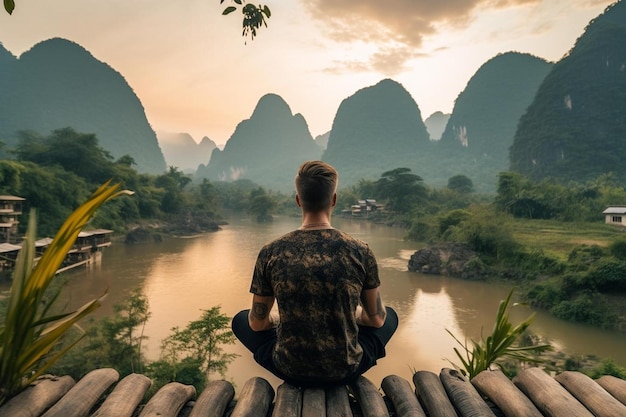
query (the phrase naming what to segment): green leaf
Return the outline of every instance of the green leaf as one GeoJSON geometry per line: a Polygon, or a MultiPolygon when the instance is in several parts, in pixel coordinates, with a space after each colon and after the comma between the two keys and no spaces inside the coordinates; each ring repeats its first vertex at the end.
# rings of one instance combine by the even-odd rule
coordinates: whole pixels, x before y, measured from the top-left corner
{"type": "Polygon", "coordinates": [[[67,350],[54,351],[63,336],[83,318],[100,306],[102,297],[88,302],[77,310],[67,314],[48,314],[51,305],[58,298],[58,292],[49,297],[46,292],[58,269],[83,227],[93,216],[96,210],[108,200],[122,194],[133,194],[128,191],[118,191],[119,184],[111,186],[109,181],[96,190],[92,196],[68,217],[39,261],[34,267],[36,228],[36,214],[31,210],[27,232],[20,250],[13,275],[13,281],[3,325],[0,329],[0,394],[0,404],[23,388],[48,369],[67,350]]]}
{"type": "Polygon", "coordinates": [[[235,3],[239,5],[242,5],[242,0],[234,0],[235,3]]]}
{"type": "Polygon", "coordinates": [[[271,12],[268,6],[264,6],[263,11],[263,12],[266,16],[268,18],[272,17],[271,16],[271,12]]]}
{"type": "Polygon", "coordinates": [[[4,0],[4,6],[6,11],[11,15],[15,7],[15,3],[14,0],[4,0]]]}
{"type": "Polygon", "coordinates": [[[233,6],[229,6],[224,10],[222,14],[225,15],[227,15],[235,11],[236,9],[237,8],[233,6]]]}

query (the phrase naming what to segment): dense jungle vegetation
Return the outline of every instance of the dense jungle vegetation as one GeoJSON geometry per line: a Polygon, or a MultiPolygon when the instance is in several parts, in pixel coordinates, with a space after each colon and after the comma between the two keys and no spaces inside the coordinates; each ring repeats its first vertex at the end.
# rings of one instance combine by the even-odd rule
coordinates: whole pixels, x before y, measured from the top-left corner
{"type": "MultiPolygon", "coordinates": [[[[386,207],[368,219],[406,228],[408,239],[431,243],[449,242],[462,243],[478,254],[472,264],[485,272],[484,279],[508,280],[534,306],[548,310],[557,317],[626,331],[626,238],[621,230],[602,222],[602,212],[606,206],[626,201],[626,191],[609,174],[585,183],[534,182],[518,173],[503,172],[498,175],[498,190],[495,196],[475,194],[471,178],[461,174],[449,178],[446,188],[432,188],[408,168],[401,167],[383,173],[377,181],[363,180],[338,192],[337,216],[361,198],[375,199],[386,207]]],[[[259,221],[271,221],[272,214],[299,216],[292,196],[268,190],[248,180],[230,182],[195,182],[175,167],[160,175],[138,174],[130,157],[114,159],[99,146],[95,135],[80,133],[65,127],[45,137],[26,132],[22,132],[19,144],[9,152],[15,158],[0,160],[0,193],[25,197],[27,207],[37,208],[40,235],[53,235],[65,218],[74,210],[101,184],[111,178],[135,194],[118,196],[99,209],[89,226],[109,228],[122,234],[136,227],[155,227],[163,233],[194,233],[216,229],[228,211],[247,211],[259,221]]],[[[153,390],[172,380],[203,387],[212,372],[223,374],[235,356],[223,352],[221,346],[234,341],[229,325],[230,319],[217,308],[204,311],[201,317],[183,329],[175,328],[163,342],[160,361],[148,362],[141,352],[142,335],[138,330],[150,315],[147,299],[138,291],[115,307],[115,315],[91,324],[80,342],[82,348],[69,350],[49,371],[79,378],[91,369],[115,365],[122,375],[140,371],[154,379],[153,390]]],[[[623,376],[626,371],[608,359],[595,368],[596,373],[623,376]]],[[[579,365],[572,359],[566,365],[577,370],[579,365]]]]}
{"type": "MultiPolygon", "coordinates": [[[[626,331],[626,304],[621,302],[626,294],[626,237],[620,229],[603,223],[602,211],[608,206],[626,202],[626,191],[609,173],[584,183],[564,183],[548,180],[536,182],[517,173],[503,172],[499,174],[496,196],[475,194],[471,179],[461,174],[451,177],[446,187],[432,188],[407,167],[384,172],[377,181],[363,180],[350,187],[339,190],[336,214],[354,204],[358,199],[371,198],[385,204],[385,212],[371,219],[407,228],[407,238],[428,243],[447,242],[463,243],[479,255],[476,261],[490,279],[509,279],[531,304],[550,311],[558,317],[626,331]]],[[[25,197],[27,207],[37,207],[39,236],[52,236],[66,217],[95,189],[109,178],[121,183],[123,188],[134,191],[134,195],[117,198],[98,211],[90,226],[108,228],[123,233],[142,225],[160,225],[160,230],[171,233],[187,234],[216,229],[227,210],[247,211],[261,221],[271,220],[271,214],[299,215],[292,196],[266,189],[248,180],[229,182],[194,181],[175,167],[160,175],[138,174],[129,156],[115,160],[99,146],[95,135],[80,133],[66,127],[44,137],[27,132],[22,132],[19,144],[11,152],[15,159],[0,160],[0,193],[25,197]]]]}

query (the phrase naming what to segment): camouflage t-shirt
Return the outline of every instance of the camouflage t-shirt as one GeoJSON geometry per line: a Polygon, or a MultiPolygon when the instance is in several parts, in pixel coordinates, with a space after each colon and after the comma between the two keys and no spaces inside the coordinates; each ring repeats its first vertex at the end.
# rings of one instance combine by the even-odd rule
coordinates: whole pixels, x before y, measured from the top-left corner
{"type": "Polygon", "coordinates": [[[292,378],[304,380],[335,381],[346,377],[356,370],[362,356],[362,349],[358,343],[358,329],[355,314],[362,290],[375,288],[380,285],[376,260],[368,245],[336,229],[319,230],[295,230],[264,246],[259,253],[254,272],[250,292],[262,296],[274,296],[277,301],[280,317],[280,323],[277,329],[277,341],[273,354],[274,363],[281,372],[292,378]]]}

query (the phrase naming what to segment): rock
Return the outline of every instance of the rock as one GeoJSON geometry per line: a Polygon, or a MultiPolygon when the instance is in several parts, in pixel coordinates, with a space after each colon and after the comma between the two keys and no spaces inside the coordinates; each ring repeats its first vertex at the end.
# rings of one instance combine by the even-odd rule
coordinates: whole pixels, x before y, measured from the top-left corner
{"type": "Polygon", "coordinates": [[[455,243],[445,243],[418,250],[411,257],[408,264],[408,270],[428,274],[446,275],[471,280],[481,280],[486,278],[490,273],[489,269],[480,258],[477,253],[470,249],[466,245],[455,243]]]}

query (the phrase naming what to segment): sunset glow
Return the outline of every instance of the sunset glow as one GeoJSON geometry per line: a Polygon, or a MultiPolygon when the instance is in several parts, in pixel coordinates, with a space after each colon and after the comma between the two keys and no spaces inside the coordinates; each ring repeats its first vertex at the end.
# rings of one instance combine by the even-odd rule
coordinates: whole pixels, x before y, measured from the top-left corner
{"type": "Polygon", "coordinates": [[[56,2],[18,0],[12,17],[5,13],[0,16],[0,42],[17,57],[46,38],[61,37],[76,42],[123,75],[143,103],[149,121],[155,131],[189,132],[197,142],[206,135],[220,145],[226,142],[239,122],[249,117],[261,95],[272,92],[283,97],[294,113],[301,113],[307,121],[312,135],[316,136],[330,130],[336,110],[344,98],[385,78],[392,78],[403,84],[417,102],[424,119],[436,111],[451,112],[456,98],[479,67],[496,54],[511,51],[527,52],[551,61],[557,61],[571,48],[588,23],[613,1],[603,0],[468,0],[432,2],[427,0],[352,1],[318,0],[265,1],[273,12],[268,24],[253,41],[242,38],[239,16],[221,16],[222,9],[216,0],[161,1],[71,0],[56,2]]]}

